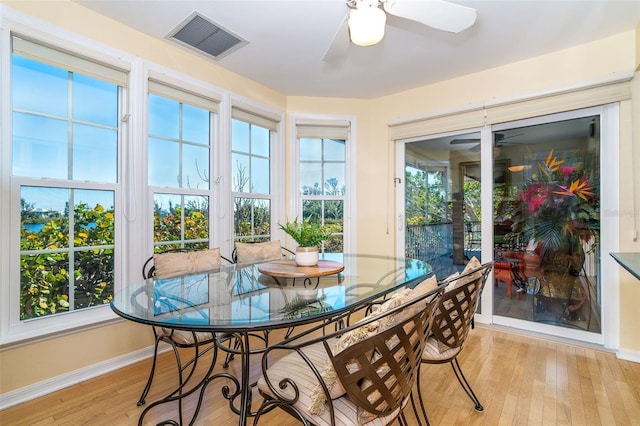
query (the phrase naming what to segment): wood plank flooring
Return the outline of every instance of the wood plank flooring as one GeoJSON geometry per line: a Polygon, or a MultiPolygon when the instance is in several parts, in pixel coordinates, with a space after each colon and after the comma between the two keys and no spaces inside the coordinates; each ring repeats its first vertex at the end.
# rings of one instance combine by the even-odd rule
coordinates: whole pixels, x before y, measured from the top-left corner
{"type": "MultiPolygon", "coordinates": [[[[537,338],[479,325],[470,334],[467,344],[460,357],[462,368],[485,408],[483,413],[476,413],[471,402],[460,387],[448,365],[423,365],[420,381],[431,425],[640,425],[640,364],[617,359],[614,353],[537,338]]],[[[136,403],[146,380],[150,364],[148,360],[5,410],[0,412],[0,424],[4,426],[25,425],[136,425],[144,407],[137,407],[136,403]]],[[[218,426],[237,425],[237,417],[231,413],[220,393],[221,383],[212,382],[206,392],[204,404],[195,425],[214,424],[218,426]]],[[[171,353],[161,355],[159,369],[147,404],[159,397],[177,381],[171,353]]],[[[168,404],[152,411],[145,419],[145,425],[170,417],[177,418],[175,405],[168,404]]],[[[263,418],[261,424],[285,426],[298,424],[295,420],[279,411],[274,411],[263,418]]],[[[185,401],[185,412],[190,413],[195,407],[195,398],[185,401]]],[[[411,416],[407,417],[411,425],[418,424],[411,416]]],[[[235,360],[229,370],[235,371],[237,364],[235,360]]],[[[252,373],[256,378],[260,371],[256,369],[252,373]]]]}

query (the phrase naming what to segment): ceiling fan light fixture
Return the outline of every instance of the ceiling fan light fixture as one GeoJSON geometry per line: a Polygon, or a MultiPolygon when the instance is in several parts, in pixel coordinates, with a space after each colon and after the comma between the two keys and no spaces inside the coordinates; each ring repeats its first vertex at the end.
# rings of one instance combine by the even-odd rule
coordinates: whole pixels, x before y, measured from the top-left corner
{"type": "Polygon", "coordinates": [[[386,21],[386,16],[385,12],[378,8],[378,0],[370,1],[359,2],[357,8],[351,10],[348,23],[350,32],[351,41],[355,44],[361,46],[371,46],[381,41],[384,36],[386,21]]]}

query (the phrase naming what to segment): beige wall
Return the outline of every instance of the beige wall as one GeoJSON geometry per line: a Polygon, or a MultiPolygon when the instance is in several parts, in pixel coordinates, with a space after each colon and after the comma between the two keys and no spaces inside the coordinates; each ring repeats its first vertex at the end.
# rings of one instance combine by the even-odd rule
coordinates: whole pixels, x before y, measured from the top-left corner
{"type": "Polygon", "coordinates": [[[636,40],[635,57],[636,71],[640,71],[640,21],[636,27],[636,40]]]}
{"type": "Polygon", "coordinates": [[[158,40],[124,26],[110,19],[95,13],[86,8],[68,0],[37,0],[21,1],[2,0],[3,4],[45,22],[49,22],[57,27],[62,28],[96,42],[145,59],[219,87],[229,90],[237,94],[282,110],[286,108],[286,97],[271,89],[236,74],[230,72],[210,61],[181,49],[173,47],[164,41],[158,40]]]}
{"type": "MultiPolygon", "coordinates": [[[[293,114],[351,115],[357,117],[357,245],[375,253],[392,254],[395,243],[392,181],[394,166],[394,150],[389,142],[387,122],[397,119],[416,116],[497,99],[516,97],[541,91],[570,86],[632,70],[639,63],[635,56],[640,42],[636,33],[628,32],[574,48],[373,100],[322,98],[286,97],[268,88],[229,72],[205,60],[131,30],[71,2],[3,1],[15,9],[57,26],[120,50],[131,53],[243,96],[293,114]],[[384,203],[380,203],[380,188],[385,188],[384,203]]],[[[150,329],[126,322],[122,322],[91,330],[0,352],[0,393],[4,393],[141,349],[151,344],[150,329]]],[[[640,351],[640,334],[635,325],[640,324],[640,310],[636,309],[640,296],[640,284],[628,274],[621,272],[620,341],[622,350],[636,353],[640,351]]],[[[621,213],[621,250],[640,251],[640,243],[631,241],[627,234],[633,223],[631,197],[621,197],[618,209],[621,213]]],[[[631,102],[624,102],[622,108],[620,158],[630,161],[632,153],[631,102]]],[[[634,187],[631,167],[626,166],[612,172],[620,173],[620,193],[628,193],[639,186],[640,173],[636,173],[634,187]]],[[[635,164],[640,164],[638,125],[635,123],[635,164]]],[[[640,99],[637,80],[634,84],[634,98],[640,99]]]]}
{"type": "MultiPolygon", "coordinates": [[[[640,163],[640,21],[635,30],[635,75],[632,85],[632,100],[622,105],[621,140],[625,141],[620,146],[620,187],[619,191],[621,195],[619,203],[620,219],[620,252],[640,252],[640,171],[638,167],[640,163]],[[636,230],[636,241],[632,241],[632,230],[636,230]],[[622,194],[634,194],[634,196],[622,196],[622,194]]],[[[637,301],[640,301],[640,283],[625,270],[621,270],[620,275],[620,347],[622,351],[640,352],[640,312],[637,301]]]]}
{"type": "MultiPolygon", "coordinates": [[[[635,114],[636,119],[632,126],[632,107],[631,102],[625,102],[621,107],[621,139],[627,142],[620,144],[620,166],[618,172],[620,176],[620,199],[619,203],[620,225],[620,252],[640,252],[640,234],[637,238],[637,242],[632,240],[632,230],[640,231],[640,171],[637,167],[640,163],[640,141],[637,128],[640,125],[637,112],[635,114]],[[635,136],[632,143],[632,130],[635,126],[635,136]],[[630,195],[635,192],[635,196],[630,195]]],[[[640,300],[640,282],[624,269],[620,268],[620,351],[640,352],[640,310],[637,305],[640,300]]],[[[634,95],[635,111],[640,111],[639,105],[640,95],[640,74],[636,73],[634,84],[634,95]]]]}
{"type": "Polygon", "coordinates": [[[87,331],[65,335],[60,337],[18,347],[13,349],[0,352],[1,382],[0,394],[32,384],[117,357],[153,344],[153,339],[150,327],[127,321],[120,321],[109,326],[95,328],[87,331]]]}
{"type": "MultiPolygon", "coordinates": [[[[156,40],[94,13],[75,3],[66,1],[2,1],[15,10],[115,49],[138,56],[252,100],[285,111],[287,97],[264,86],[223,69],[209,61],[180,49],[169,47],[167,43],[156,40]]],[[[150,328],[122,321],[115,325],[110,325],[11,349],[0,351],[0,394],[11,391],[147,347],[154,342],[150,328]]]]}

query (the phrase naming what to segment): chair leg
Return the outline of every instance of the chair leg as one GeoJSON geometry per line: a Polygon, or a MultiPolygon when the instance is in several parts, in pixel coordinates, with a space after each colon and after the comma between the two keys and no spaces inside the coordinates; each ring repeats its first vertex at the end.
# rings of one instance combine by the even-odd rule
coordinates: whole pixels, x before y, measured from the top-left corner
{"type": "Polygon", "coordinates": [[[454,372],[458,381],[464,390],[475,405],[475,410],[478,412],[482,412],[484,409],[479,400],[473,391],[462,371],[456,357],[451,361],[451,365],[454,372]]]}
{"type": "MultiPolygon", "coordinates": [[[[422,426],[422,421],[417,409],[417,405],[415,399],[416,399],[413,390],[410,395],[410,400],[413,412],[418,425],[422,426]]],[[[417,397],[419,401],[422,414],[422,418],[424,418],[426,425],[429,426],[429,421],[427,417],[426,412],[424,405],[422,401],[422,397],[419,383],[417,383],[416,386],[418,389],[418,395],[417,397]]]]}
{"type": "MultiPolygon", "coordinates": [[[[179,353],[178,348],[174,343],[172,346],[176,360],[178,370],[179,384],[179,388],[170,395],[177,393],[179,397],[182,393],[182,389],[184,384],[183,379],[183,370],[179,353]]],[[[181,426],[183,423],[182,398],[179,398],[178,401],[179,423],[181,426]]],[[[193,368],[195,369],[195,364],[193,368]]]]}
{"type": "Polygon", "coordinates": [[[137,406],[141,406],[145,404],[145,400],[150,390],[151,386],[154,376],[156,365],[158,352],[158,348],[160,339],[156,337],[154,348],[153,359],[151,368],[149,376],[146,384],[140,397],[138,403],[137,401],[137,406]]]}
{"type": "MultiPolygon", "coordinates": [[[[235,355],[233,352],[229,351],[226,354],[224,363],[223,364],[223,368],[228,368],[231,361],[234,359],[235,355]]],[[[233,343],[232,350],[238,351],[240,344],[239,340],[235,337],[233,337],[234,341],[233,343]]]]}
{"type": "MultiPolygon", "coordinates": [[[[149,377],[144,389],[138,402],[137,405],[140,406],[145,404],[145,399],[148,394],[150,390],[151,386],[154,376],[157,360],[158,347],[161,340],[158,336],[155,341],[154,352],[152,365],[149,377]]],[[[183,369],[181,363],[180,357],[177,346],[175,344],[171,344],[176,359],[179,381],[179,387],[170,396],[176,393],[181,394],[183,385],[183,375],[182,373],[183,369]]],[[[179,405],[179,414],[180,424],[182,424],[182,403],[181,399],[178,401],[179,405]]]]}
{"type": "Polygon", "coordinates": [[[293,333],[295,329],[295,327],[289,327],[287,330],[284,338],[286,339],[290,337],[293,333]]]}
{"type": "MultiPolygon", "coordinates": [[[[430,425],[424,404],[421,390],[419,382],[416,384],[418,395],[417,399],[420,405],[420,410],[421,408],[422,415],[427,426],[431,426],[430,425]]],[[[413,394],[411,396],[411,402],[413,406],[414,410],[414,413],[416,413],[416,419],[418,419],[418,423],[421,424],[421,422],[416,409],[413,394]]]]}
{"type": "Polygon", "coordinates": [[[401,411],[397,418],[397,421],[400,426],[408,426],[408,423],[405,416],[404,415],[401,411]]]}

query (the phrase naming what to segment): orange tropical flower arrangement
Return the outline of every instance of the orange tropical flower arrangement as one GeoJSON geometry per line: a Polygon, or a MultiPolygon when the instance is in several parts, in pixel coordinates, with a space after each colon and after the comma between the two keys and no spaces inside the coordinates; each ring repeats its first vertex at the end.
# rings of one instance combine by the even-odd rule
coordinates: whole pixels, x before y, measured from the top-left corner
{"type": "Polygon", "coordinates": [[[523,234],[525,241],[534,240],[540,242],[543,251],[565,249],[572,249],[580,240],[588,242],[594,247],[599,233],[599,203],[598,192],[592,183],[594,179],[581,163],[565,166],[565,160],[560,160],[554,156],[552,149],[546,158],[538,163],[538,170],[532,174],[531,180],[524,184],[517,201],[513,227],[514,232],[523,234]]]}

